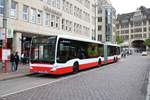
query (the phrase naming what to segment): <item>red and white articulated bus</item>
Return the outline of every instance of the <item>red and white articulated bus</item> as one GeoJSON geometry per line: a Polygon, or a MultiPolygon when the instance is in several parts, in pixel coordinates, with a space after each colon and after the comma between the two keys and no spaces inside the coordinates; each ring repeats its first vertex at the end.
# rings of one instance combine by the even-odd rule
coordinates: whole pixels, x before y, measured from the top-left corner
{"type": "Polygon", "coordinates": [[[80,69],[81,70],[93,67],[98,66],[112,62],[116,62],[120,57],[120,48],[118,45],[106,44],[105,44],[98,42],[95,41],[72,37],[63,35],[57,35],[55,36],[50,36],[34,37],[32,40],[31,46],[30,63],[30,72],[33,73],[45,73],[49,74],[60,75],[73,72],[73,73],[77,73],[80,69]]]}

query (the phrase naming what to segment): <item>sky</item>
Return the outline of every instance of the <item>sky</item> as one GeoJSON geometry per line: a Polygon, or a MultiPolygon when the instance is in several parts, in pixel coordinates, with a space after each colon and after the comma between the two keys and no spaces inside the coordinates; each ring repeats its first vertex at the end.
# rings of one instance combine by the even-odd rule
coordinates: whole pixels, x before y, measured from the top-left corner
{"type": "Polygon", "coordinates": [[[116,10],[117,14],[120,14],[134,12],[138,7],[142,6],[140,5],[147,7],[145,8],[150,8],[150,0],[111,0],[111,2],[113,6],[116,10]]]}

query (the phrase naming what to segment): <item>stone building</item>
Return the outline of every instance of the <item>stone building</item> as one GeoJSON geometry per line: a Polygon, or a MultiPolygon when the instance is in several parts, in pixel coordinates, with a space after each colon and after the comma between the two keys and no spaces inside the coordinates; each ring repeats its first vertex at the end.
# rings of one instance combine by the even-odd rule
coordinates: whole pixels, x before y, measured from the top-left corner
{"type": "Polygon", "coordinates": [[[129,47],[133,47],[141,49],[146,49],[146,48],[143,44],[145,39],[148,38],[150,38],[150,8],[147,8],[143,6],[140,7],[134,12],[123,14],[117,16],[117,21],[116,25],[117,29],[117,34],[123,37],[124,41],[124,43],[127,43],[129,47]]]}
{"type": "Polygon", "coordinates": [[[90,39],[92,38],[92,34],[94,34],[95,27],[94,20],[95,12],[92,11],[95,9],[92,5],[95,4],[95,0],[0,0],[0,26],[1,32],[2,34],[4,20],[7,20],[7,26],[8,32],[7,36],[9,37],[7,40],[7,46],[13,50],[11,51],[18,51],[20,55],[23,52],[27,52],[28,55],[29,53],[29,44],[31,40],[32,37],[38,35],[50,35],[61,34],[70,35],[76,37],[80,37],[90,39]],[[3,9],[5,4],[7,8],[7,11],[3,9]],[[5,12],[7,16],[3,16],[5,12]]]}
{"type": "Polygon", "coordinates": [[[96,20],[97,26],[97,39],[98,41],[107,42],[107,41],[115,43],[116,33],[116,11],[114,7],[112,5],[110,0],[97,0],[97,22],[96,20]]]}

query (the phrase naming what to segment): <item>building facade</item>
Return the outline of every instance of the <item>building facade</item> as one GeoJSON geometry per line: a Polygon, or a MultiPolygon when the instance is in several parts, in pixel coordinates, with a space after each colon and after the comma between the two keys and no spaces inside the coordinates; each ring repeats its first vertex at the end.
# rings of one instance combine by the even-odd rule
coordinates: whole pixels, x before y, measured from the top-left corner
{"type": "Polygon", "coordinates": [[[98,41],[107,42],[107,41],[115,43],[116,33],[115,35],[116,31],[116,25],[115,27],[116,21],[116,12],[115,7],[114,9],[110,1],[111,0],[97,0],[98,5],[97,8],[97,22],[96,20],[97,24],[97,39],[98,41]]]}
{"type": "Polygon", "coordinates": [[[23,52],[27,52],[28,56],[29,54],[29,44],[31,40],[32,37],[38,35],[52,35],[59,34],[70,35],[76,37],[80,37],[90,39],[92,39],[93,34],[95,34],[95,19],[94,21],[95,14],[94,10],[95,10],[94,6],[95,2],[94,0],[0,0],[0,29],[2,30],[4,25],[3,23],[5,19],[7,22],[7,34],[10,38],[7,39],[7,45],[9,49],[10,47],[12,51],[18,51],[20,55],[23,52]],[[7,13],[4,8],[5,8],[4,5],[6,5],[7,9],[7,13]],[[7,16],[4,16],[5,11],[6,13],[7,16]]]}
{"type": "Polygon", "coordinates": [[[123,37],[125,43],[126,42],[131,48],[131,46],[134,47],[141,47],[143,43],[146,38],[150,38],[150,8],[147,8],[143,6],[140,7],[134,12],[129,13],[120,15],[117,16],[117,21],[116,25],[117,29],[117,34],[123,37]]]}

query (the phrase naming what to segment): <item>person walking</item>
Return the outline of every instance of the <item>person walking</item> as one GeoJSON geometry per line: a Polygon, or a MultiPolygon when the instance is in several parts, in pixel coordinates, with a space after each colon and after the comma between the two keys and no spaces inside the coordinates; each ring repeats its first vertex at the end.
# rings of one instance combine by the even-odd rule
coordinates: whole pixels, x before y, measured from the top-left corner
{"type": "Polygon", "coordinates": [[[24,66],[25,62],[25,54],[23,52],[21,55],[21,62],[24,66]]]}
{"type": "Polygon", "coordinates": [[[15,70],[15,60],[14,62],[15,58],[14,60],[14,55],[15,54],[11,53],[10,58],[11,67],[11,71],[14,72],[15,70]]]}
{"type": "Polygon", "coordinates": [[[15,71],[17,71],[19,62],[19,57],[18,52],[16,52],[14,58],[15,63],[16,67],[15,66],[15,71]]]}

